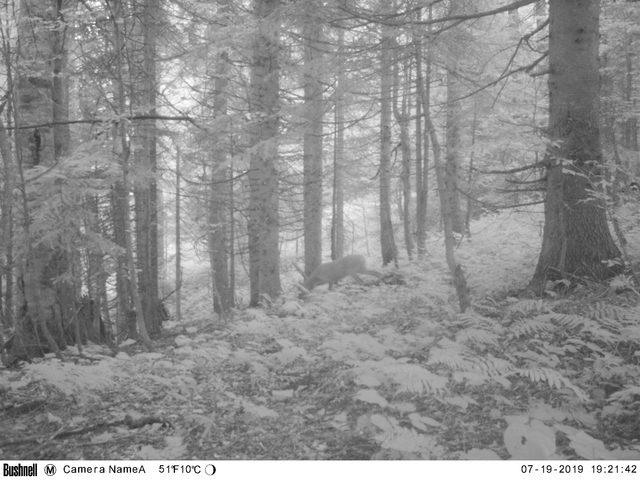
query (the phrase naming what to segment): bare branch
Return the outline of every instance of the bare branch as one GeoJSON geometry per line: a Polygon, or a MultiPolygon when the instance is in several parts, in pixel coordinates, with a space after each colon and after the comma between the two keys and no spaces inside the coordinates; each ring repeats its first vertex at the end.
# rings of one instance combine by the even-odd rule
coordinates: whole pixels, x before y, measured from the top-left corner
{"type": "MultiPolygon", "coordinates": [[[[519,0],[503,6],[488,10],[471,14],[461,14],[423,20],[411,21],[415,25],[422,25],[424,26],[448,22],[464,21],[482,18],[513,10],[535,3],[538,0],[519,0]]],[[[407,24],[406,19],[411,17],[414,12],[424,7],[424,5],[393,14],[381,15],[369,12],[353,10],[345,6],[339,7],[344,11],[352,15],[353,17],[388,26],[402,26],[407,24]]]]}
{"type": "Polygon", "coordinates": [[[39,128],[50,127],[62,125],[85,124],[114,123],[124,119],[127,120],[154,120],[177,121],[185,121],[196,124],[192,117],[184,116],[145,115],[134,115],[132,116],[113,117],[107,118],[84,119],[50,122],[45,123],[6,127],[7,130],[21,130],[39,128]]]}
{"type": "Polygon", "coordinates": [[[538,192],[544,192],[546,188],[540,187],[529,187],[527,188],[517,188],[513,189],[497,188],[495,191],[499,193],[517,193],[538,192]]]}
{"type": "Polygon", "coordinates": [[[485,174],[509,174],[516,173],[537,168],[545,167],[547,162],[541,161],[533,164],[522,166],[524,167],[519,167],[507,170],[485,170],[475,169],[478,173],[485,174]]]}

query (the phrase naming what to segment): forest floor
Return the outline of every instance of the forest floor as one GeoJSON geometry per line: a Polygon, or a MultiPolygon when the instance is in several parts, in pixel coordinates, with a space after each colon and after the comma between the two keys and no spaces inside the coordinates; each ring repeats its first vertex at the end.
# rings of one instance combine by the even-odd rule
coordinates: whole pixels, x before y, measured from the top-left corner
{"type": "Polygon", "coordinates": [[[464,241],[457,254],[467,270],[473,297],[473,310],[460,315],[441,253],[441,240],[433,238],[428,259],[400,265],[405,285],[389,285],[371,280],[362,285],[345,281],[332,292],[320,286],[306,300],[297,299],[294,288],[273,306],[237,311],[233,318],[221,323],[211,314],[206,271],[189,271],[183,323],[169,322],[150,353],[131,341],[121,345],[117,354],[95,344],[84,347],[82,356],[73,346],[60,359],[50,356],[14,370],[0,369],[0,457],[6,459],[478,459],[537,458],[640,459],[640,312],[635,292],[606,285],[576,285],[568,295],[542,300],[515,296],[532,274],[539,246],[538,221],[502,215],[477,224],[472,238],[464,241]]]}

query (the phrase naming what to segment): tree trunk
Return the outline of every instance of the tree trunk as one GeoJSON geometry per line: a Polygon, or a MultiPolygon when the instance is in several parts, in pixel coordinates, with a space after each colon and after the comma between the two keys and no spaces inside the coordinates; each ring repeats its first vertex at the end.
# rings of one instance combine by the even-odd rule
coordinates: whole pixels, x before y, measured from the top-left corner
{"type": "MultiPolygon", "coordinates": [[[[332,215],[331,234],[331,259],[335,260],[343,257],[344,253],[344,167],[345,139],[344,92],[345,80],[344,65],[339,62],[334,95],[334,144],[333,179],[332,215]]],[[[344,28],[338,28],[337,49],[337,57],[341,59],[344,54],[344,28]]]]}
{"type": "MultiPolygon", "coordinates": [[[[418,93],[424,115],[425,131],[429,137],[429,142],[432,146],[437,185],[439,193],[440,207],[441,212],[446,212],[450,210],[450,206],[448,204],[451,200],[450,196],[442,194],[446,191],[445,182],[445,174],[442,159],[441,148],[435,127],[431,119],[430,112],[429,96],[430,96],[429,88],[419,89],[418,93]]],[[[457,263],[455,256],[455,241],[452,218],[451,216],[442,214],[444,234],[445,252],[447,264],[455,287],[459,302],[461,312],[465,312],[470,305],[470,300],[469,291],[462,266],[457,263]]],[[[427,56],[427,87],[429,84],[431,56],[427,56]]],[[[428,16],[431,20],[431,8],[428,16]]],[[[426,164],[425,169],[424,173],[426,173],[426,164]]]]}
{"type": "MultiPolygon", "coordinates": [[[[55,281],[68,270],[67,254],[61,250],[43,243],[37,234],[32,235],[33,210],[48,199],[42,197],[40,192],[28,190],[24,180],[24,171],[40,165],[51,167],[62,156],[68,154],[69,144],[68,126],[22,128],[16,132],[17,159],[23,194],[23,211],[26,252],[21,272],[23,289],[23,314],[17,319],[16,330],[18,341],[14,342],[14,350],[10,355],[31,357],[39,354],[47,347],[54,352],[65,346],[62,312],[73,308],[68,280],[55,281]],[[44,346],[40,340],[41,335],[46,341],[44,346]]],[[[62,10],[73,6],[74,2],[68,1],[44,2],[40,0],[25,0],[20,3],[18,36],[21,45],[15,96],[17,107],[15,114],[17,126],[52,124],[56,121],[63,122],[68,119],[65,40],[66,26],[62,10]]]]}
{"type": "MultiPolygon", "coordinates": [[[[422,42],[419,34],[414,33],[413,43],[414,45],[414,55],[416,66],[416,85],[417,97],[415,113],[415,152],[416,212],[416,240],[418,257],[423,258],[426,251],[426,197],[424,194],[423,179],[423,151],[422,142],[423,138],[422,117],[422,103],[420,100],[420,95],[424,87],[424,83],[422,71],[422,42]]],[[[421,18],[421,9],[419,9],[417,15],[419,21],[421,18]]]]}
{"type": "MultiPolygon", "coordinates": [[[[130,333],[135,333],[148,350],[151,346],[151,341],[147,332],[143,302],[138,288],[135,261],[133,251],[132,228],[129,207],[129,194],[131,190],[130,173],[130,146],[127,139],[132,137],[127,131],[125,122],[121,121],[116,126],[113,139],[113,146],[114,154],[120,158],[122,163],[121,194],[122,210],[122,231],[124,247],[123,257],[125,261],[126,271],[125,275],[130,286],[129,293],[134,308],[135,316],[134,322],[136,331],[130,333]]],[[[126,110],[123,67],[125,60],[122,56],[124,44],[120,27],[126,32],[126,24],[121,0],[113,0],[113,23],[114,47],[117,57],[116,65],[115,94],[117,105],[116,115],[123,115],[126,110]]]]}
{"type": "MultiPolygon", "coordinates": [[[[88,337],[92,342],[101,343],[107,340],[108,332],[108,324],[102,320],[101,312],[109,308],[103,308],[103,292],[106,297],[106,282],[107,276],[104,270],[103,260],[104,254],[96,246],[87,251],[87,261],[86,265],[87,277],[87,295],[84,300],[90,310],[88,315],[78,318],[78,321],[85,321],[87,330],[88,337]]],[[[88,219],[85,223],[85,227],[87,231],[97,235],[101,235],[100,218],[99,197],[96,195],[91,195],[86,198],[86,207],[88,211],[88,219]]]]}
{"type": "MultiPolygon", "coordinates": [[[[459,198],[459,167],[461,163],[461,130],[464,118],[462,110],[462,102],[461,98],[465,93],[459,77],[461,50],[463,40],[459,27],[448,32],[448,39],[451,46],[447,56],[446,65],[446,88],[447,92],[446,111],[446,157],[444,169],[444,185],[445,191],[439,193],[448,197],[447,203],[448,211],[441,212],[443,217],[449,214],[452,224],[453,232],[464,233],[464,227],[459,198]]],[[[459,0],[451,3],[450,15],[464,14],[467,10],[467,0],[459,0]]]]}
{"type": "Polygon", "coordinates": [[[53,53],[52,60],[53,75],[52,80],[52,91],[54,130],[54,148],[56,159],[69,154],[70,144],[70,129],[69,124],[65,123],[69,118],[69,84],[67,68],[68,52],[67,44],[68,42],[67,27],[64,16],[67,12],[63,12],[75,4],[75,0],[54,0],[56,11],[56,21],[59,22],[58,28],[51,29],[51,37],[53,53]]]}
{"type": "Polygon", "coordinates": [[[334,126],[335,130],[334,143],[333,187],[332,212],[332,230],[331,255],[332,261],[344,257],[344,130],[345,126],[343,104],[343,96],[337,95],[335,105],[335,117],[334,126]]]}
{"type": "Polygon", "coordinates": [[[302,31],[304,46],[304,135],[303,158],[304,226],[305,274],[309,276],[321,262],[322,256],[322,166],[322,133],[323,108],[322,87],[320,82],[322,62],[320,47],[322,24],[318,14],[322,8],[318,0],[305,0],[304,5],[303,27],[302,31]]]}
{"type": "MultiPolygon", "coordinates": [[[[229,232],[229,301],[231,305],[235,305],[235,243],[236,237],[235,233],[236,229],[235,216],[235,212],[234,173],[233,160],[230,160],[228,190],[228,198],[229,208],[228,212],[229,232]]],[[[233,159],[233,145],[232,143],[230,153],[233,159]]]]}
{"type": "Polygon", "coordinates": [[[255,0],[254,13],[258,22],[257,31],[252,45],[253,55],[251,67],[250,94],[251,125],[250,142],[252,148],[249,173],[249,187],[250,191],[248,223],[249,243],[249,253],[250,305],[257,306],[265,295],[272,300],[281,293],[279,266],[278,162],[279,88],[279,64],[278,60],[279,42],[279,20],[277,10],[280,0],[255,0]]]}
{"type": "Polygon", "coordinates": [[[478,110],[477,99],[474,100],[473,119],[471,129],[471,149],[469,159],[469,163],[467,181],[468,194],[466,203],[465,226],[465,232],[468,237],[471,238],[470,223],[473,211],[473,202],[472,198],[473,190],[472,188],[474,175],[474,164],[477,123],[478,110]]]}
{"type": "Polygon", "coordinates": [[[446,75],[447,91],[446,114],[446,156],[444,174],[444,191],[439,193],[448,197],[447,205],[448,210],[442,212],[442,216],[449,216],[451,220],[453,231],[457,233],[463,233],[464,229],[460,207],[458,188],[458,168],[460,160],[460,151],[461,147],[460,130],[463,117],[460,99],[462,95],[462,90],[456,72],[452,69],[456,66],[449,64],[446,75]]]}
{"type": "MultiPolygon", "coordinates": [[[[429,117],[430,101],[430,86],[431,66],[430,43],[427,52],[425,74],[423,75],[422,61],[423,57],[422,37],[417,33],[414,41],[416,69],[416,93],[417,97],[416,108],[416,231],[418,255],[423,257],[426,252],[427,222],[428,193],[429,181],[429,148],[430,144],[429,133],[426,123],[422,127],[422,118],[429,117]]],[[[418,20],[422,19],[421,9],[417,13],[418,20]]],[[[429,7],[429,19],[433,16],[429,7]]],[[[432,29],[429,25],[429,34],[432,29]]]]}
{"type": "Polygon", "coordinates": [[[176,144],[176,168],[175,191],[175,289],[176,293],[175,308],[176,322],[181,323],[181,305],[182,273],[181,238],[181,187],[180,183],[182,157],[180,147],[176,144]]]}
{"type": "Polygon", "coordinates": [[[379,191],[380,215],[380,236],[382,261],[385,266],[393,261],[397,266],[397,248],[395,243],[390,204],[391,162],[391,133],[392,87],[393,82],[392,59],[393,40],[389,27],[383,26],[382,38],[380,45],[380,106],[381,110],[380,117],[380,157],[379,174],[380,178],[379,191]]]}
{"type": "Polygon", "coordinates": [[[12,328],[14,324],[13,289],[13,277],[14,273],[13,262],[13,201],[14,179],[14,163],[11,151],[9,139],[4,124],[0,117],[0,153],[3,168],[2,173],[2,201],[0,223],[0,279],[4,279],[4,295],[0,287],[0,295],[3,299],[1,312],[2,318],[2,326],[6,328],[12,328]]]}
{"type": "MultiPolygon", "coordinates": [[[[159,334],[163,317],[158,292],[158,240],[157,195],[156,122],[151,118],[138,121],[133,139],[137,144],[133,152],[135,168],[134,195],[135,204],[136,252],[138,275],[138,285],[147,328],[150,334],[155,335],[159,334]]],[[[156,47],[157,25],[160,20],[158,0],[135,0],[132,18],[135,35],[129,42],[129,49],[133,52],[131,67],[133,78],[131,97],[132,107],[136,113],[152,117],[156,115],[156,47]]]]}
{"type": "MultiPolygon", "coordinates": [[[[67,122],[69,118],[69,81],[67,68],[68,54],[67,44],[74,35],[69,35],[65,17],[72,14],[76,4],[76,0],[54,0],[57,28],[52,28],[53,57],[51,62],[53,71],[52,85],[54,148],[56,162],[69,155],[71,146],[70,126],[67,122]]],[[[63,325],[64,319],[77,319],[75,314],[80,295],[80,289],[74,285],[78,277],[74,273],[74,260],[79,261],[77,251],[64,251],[58,248],[55,274],[56,280],[56,295],[60,317],[59,325],[63,325]]],[[[76,338],[76,343],[78,346],[80,340],[76,338]]],[[[61,243],[65,244],[65,238],[61,243]]]]}
{"type": "MultiPolygon", "coordinates": [[[[625,74],[624,97],[627,104],[627,108],[632,112],[637,102],[634,95],[634,77],[633,60],[637,55],[638,41],[634,39],[631,35],[627,40],[625,56],[625,74]]],[[[625,148],[635,152],[639,151],[638,132],[638,119],[637,115],[631,115],[625,119],[623,127],[623,144],[625,148]]]]}
{"type": "MultiPolygon", "coordinates": [[[[458,297],[461,312],[465,312],[470,305],[470,301],[469,292],[462,266],[457,263],[455,256],[455,241],[452,218],[448,215],[442,215],[443,224],[446,259],[458,297]]],[[[443,193],[446,189],[445,184],[445,174],[441,159],[441,150],[434,125],[431,120],[429,114],[425,118],[425,125],[429,133],[434,155],[434,161],[438,190],[443,193]]],[[[443,194],[439,195],[441,212],[446,212],[451,208],[447,204],[451,198],[443,194]]],[[[423,107],[424,109],[425,99],[423,94],[423,107]]]]}
{"type": "MultiPolygon", "coordinates": [[[[135,335],[135,325],[133,325],[134,330],[130,332],[129,319],[134,315],[133,304],[130,294],[131,289],[127,271],[126,258],[122,254],[117,256],[116,261],[116,293],[117,301],[116,330],[118,333],[119,340],[124,340],[129,332],[135,335]]],[[[114,243],[124,252],[126,248],[125,227],[125,217],[129,208],[128,196],[124,190],[120,180],[113,187],[111,193],[111,211],[113,238],[114,243]]]]}
{"type": "MultiPolygon", "coordinates": [[[[208,245],[210,265],[212,272],[212,288],[214,311],[219,314],[225,315],[233,305],[233,298],[230,291],[229,280],[229,260],[228,215],[229,210],[227,184],[231,180],[229,176],[230,140],[231,133],[227,116],[229,72],[230,68],[228,51],[221,51],[216,55],[210,77],[213,82],[213,107],[217,127],[212,139],[211,157],[210,162],[212,172],[209,193],[208,220],[208,245]]],[[[222,15],[228,14],[230,6],[228,0],[219,0],[218,5],[222,15]]],[[[213,45],[213,27],[209,26],[208,35],[213,45]]]]}
{"type": "Polygon", "coordinates": [[[400,131],[400,143],[402,170],[401,172],[402,192],[401,213],[402,211],[404,240],[409,260],[413,258],[414,244],[411,229],[411,167],[410,148],[409,125],[410,120],[408,100],[410,80],[410,70],[407,61],[403,62],[403,78],[402,93],[400,93],[400,68],[398,55],[396,48],[394,56],[393,112],[400,131]]]}
{"type": "Polygon", "coordinates": [[[156,188],[157,195],[156,199],[157,209],[156,207],[157,222],[157,241],[158,285],[158,296],[160,299],[164,298],[169,293],[167,290],[167,284],[163,280],[167,278],[168,273],[166,240],[168,236],[166,231],[167,225],[167,212],[168,210],[165,201],[164,190],[156,188]]]}
{"type": "Polygon", "coordinates": [[[604,201],[592,195],[591,191],[596,189],[602,174],[602,159],[599,129],[599,63],[598,58],[600,1],[596,0],[550,0],[550,41],[549,50],[550,72],[549,78],[550,102],[549,128],[552,146],[547,153],[547,193],[545,203],[545,221],[542,247],[531,287],[541,295],[548,279],[584,277],[603,279],[615,272],[606,262],[619,257],[620,252],[614,243],[607,224],[604,201]]]}

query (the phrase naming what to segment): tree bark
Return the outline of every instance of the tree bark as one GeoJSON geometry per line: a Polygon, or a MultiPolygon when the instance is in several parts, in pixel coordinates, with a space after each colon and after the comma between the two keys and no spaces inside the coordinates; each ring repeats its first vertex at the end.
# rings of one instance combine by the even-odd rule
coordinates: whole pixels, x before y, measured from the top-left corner
{"type": "Polygon", "coordinates": [[[322,87],[320,81],[321,76],[322,60],[320,48],[322,21],[318,14],[321,10],[321,4],[316,0],[306,0],[304,4],[303,25],[302,31],[304,46],[304,128],[303,161],[304,231],[305,273],[308,277],[320,264],[322,257],[322,173],[323,167],[322,162],[323,108],[322,87]]]}
{"type": "Polygon", "coordinates": [[[332,236],[331,251],[331,255],[332,261],[344,257],[344,151],[344,130],[345,126],[343,105],[344,99],[340,92],[342,87],[339,84],[336,88],[335,112],[334,129],[335,127],[334,144],[333,187],[332,212],[332,225],[331,232],[332,236]]]}
{"type": "Polygon", "coordinates": [[[2,318],[2,326],[6,328],[12,328],[14,324],[13,283],[14,268],[13,263],[13,209],[14,173],[15,164],[11,151],[9,137],[1,118],[0,121],[0,156],[2,160],[3,172],[2,181],[2,204],[0,222],[0,236],[1,240],[0,253],[0,279],[4,279],[4,294],[0,287],[0,295],[3,299],[1,312],[2,318]]]}
{"type": "MultiPolygon", "coordinates": [[[[417,92],[416,113],[416,229],[418,256],[423,256],[426,252],[427,222],[428,193],[429,189],[429,164],[430,134],[427,124],[427,119],[430,114],[430,103],[431,51],[431,45],[428,43],[424,76],[422,64],[423,56],[422,37],[418,32],[414,41],[416,69],[416,88],[417,92]],[[422,120],[423,116],[425,120],[423,129],[422,120]]],[[[418,10],[417,15],[419,21],[422,17],[421,10],[418,10]]],[[[429,20],[432,16],[432,8],[429,6],[429,20]]],[[[430,34],[432,26],[428,26],[428,34],[430,34]]],[[[429,42],[433,41],[429,36],[429,42]]]]}
{"type": "MultiPolygon", "coordinates": [[[[419,258],[423,258],[426,251],[426,197],[424,187],[423,168],[427,167],[423,161],[423,150],[422,103],[420,99],[420,95],[424,88],[424,80],[422,70],[422,41],[419,34],[414,33],[413,41],[415,62],[416,66],[416,98],[417,96],[415,115],[415,168],[416,198],[416,233],[417,253],[419,258]]],[[[421,8],[416,14],[419,21],[421,18],[421,8]]]]}
{"type": "MultiPolygon", "coordinates": [[[[157,189],[156,128],[155,119],[138,120],[133,138],[136,143],[133,155],[135,169],[133,181],[134,187],[136,242],[136,253],[139,291],[143,307],[147,329],[152,336],[160,333],[162,318],[158,287],[158,242],[157,189]]],[[[159,0],[135,0],[132,18],[135,35],[129,40],[129,50],[133,52],[130,65],[133,77],[130,95],[134,112],[151,117],[156,116],[156,53],[157,27],[159,20],[159,0]]]]}
{"type": "MultiPolygon", "coordinates": [[[[217,127],[212,139],[211,157],[209,162],[211,166],[211,185],[209,189],[208,224],[208,244],[210,265],[212,272],[212,288],[214,311],[219,314],[225,314],[233,305],[233,297],[230,290],[229,267],[230,249],[228,227],[228,212],[230,208],[228,200],[227,182],[231,182],[228,165],[230,157],[230,137],[232,133],[229,128],[228,113],[228,90],[230,65],[228,52],[224,50],[219,52],[213,60],[214,65],[211,74],[213,82],[213,108],[217,127]]],[[[218,7],[222,16],[229,14],[230,10],[229,0],[219,0],[218,7]]],[[[213,38],[213,25],[208,28],[208,37],[213,38]]]]}
{"type": "MultiPolygon", "coordinates": [[[[631,36],[627,40],[626,44],[625,61],[624,99],[627,104],[627,108],[633,112],[637,102],[634,95],[634,74],[633,61],[637,56],[638,42],[631,34],[627,34],[631,36]]],[[[623,144],[625,148],[635,152],[639,151],[638,130],[638,119],[637,115],[630,114],[628,118],[625,119],[623,127],[623,144]]]]}
{"type": "MultiPolygon", "coordinates": [[[[24,180],[25,171],[41,165],[51,167],[63,156],[68,153],[69,145],[68,127],[55,128],[44,126],[35,128],[23,128],[16,131],[16,151],[23,195],[23,225],[26,247],[21,272],[24,303],[16,325],[16,333],[19,338],[14,344],[14,350],[10,355],[31,357],[42,353],[43,347],[57,353],[65,344],[62,313],[73,308],[69,281],[55,281],[68,270],[67,254],[61,248],[42,241],[41,233],[51,227],[40,224],[38,228],[34,228],[34,213],[47,199],[38,191],[28,190],[24,180]],[[46,341],[42,346],[41,335],[46,341]]],[[[17,109],[14,113],[17,126],[52,124],[56,121],[63,122],[68,119],[65,40],[66,36],[65,9],[72,9],[73,1],[57,1],[25,0],[20,3],[18,37],[20,46],[15,97],[17,109]]]]}
{"type": "MultiPolygon", "coordinates": [[[[464,276],[464,272],[461,265],[457,263],[455,256],[455,239],[452,218],[447,215],[442,215],[444,235],[445,249],[446,259],[457,294],[461,312],[465,312],[470,305],[470,300],[468,287],[464,276]]],[[[443,192],[446,188],[444,184],[445,180],[444,166],[442,165],[440,144],[438,140],[436,131],[429,115],[425,115],[425,124],[430,136],[430,140],[433,150],[433,156],[436,174],[436,179],[439,191],[443,192]]],[[[441,211],[445,212],[450,208],[447,204],[451,198],[443,194],[439,195],[441,211]]],[[[423,109],[426,102],[424,94],[422,95],[423,109]]]]}
{"type": "Polygon", "coordinates": [[[455,69],[456,64],[452,61],[448,66],[446,76],[447,91],[446,114],[446,155],[443,186],[445,190],[439,193],[448,197],[447,205],[448,210],[442,212],[443,217],[448,215],[451,220],[453,231],[457,233],[463,233],[464,229],[460,207],[458,188],[458,168],[460,161],[461,140],[460,131],[463,117],[460,99],[462,95],[462,90],[455,69]]]}
{"type": "MultiPolygon", "coordinates": [[[[84,299],[84,303],[89,310],[89,315],[77,319],[80,321],[85,321],[88,337],[92,342],[101,343],[108,339],[108,324],[102,320],[101,312],[108,311],[108,307],[102,306],[106,296],[106,284],[107,276],[103,265],[104,256],[103,252],[99,250],[97,245],[87,251],[86,275],[87,279],[87,295],[84,299]]],[[[85,223],[85,227],[87,231],[99,235],[101,234],[100,221],[100,212],[99,197],[96,195],[91,195],[86,198],[85,202],[88,213],[88,217],[85,223]]]]}
{"type": "Polygon", "coordinates": [[[382,36],[380,46],[380,160],[379,171],[380,235],[382,261],[384,266],[394,262],[397,266],[397,253],[391,216],[390,197],[391,169],[391,134],[392,86],[393,82],[392,61],[393,38],[389,27],[383,26],[382,36]]]}
{"type": "Polygon", "coordinates": [[[402,169],[401,171],[402,193],[402,201],[401,208],[405,246],[409,260],[413,258],[414,246],[413,237],[411,229],[411,154],[409,130],[409,124],[410,120],[408,100],[410,79],[409,66],[406,61],[403,62],[402,87],[401,86],[400,62],[396,46],[394,58],[393,112],[400,131],[400,145],[402,169]]]}
{"type": "MultiPolygon", "coordinates": [[[[446,191],[445,182],[445,174],[442,159],[442,151],[435,127],[430,116],[430,104],[429,100],[430,92],[428,87],[429,83],[431,59],[429,54],[427,60],[426,88],[418,90],[419,99],[424,114],[425,132],[428,136],[433,152],[433,158],[441,212],[447,212],[450,208],[448,204],[451,200],[450,196],[442,194],[446,191]]],[[[452,217],[448,215],[442,215],[446,259],[454,286],[455,286],[461,312],[465,312],[470,305],[470,298],[469,291],[462,266],[457,263],[455,256],[455,240],[452,217]]],[[[428,18],[431,19],[431,7],[428,18]]],[[[426,165],[423,173],[426,173],[426,165]]]]}
{"type": "Polygon", "coordinates": [[[182,275],[181,236],[181,187],[180,182],[182,157],[180,147],[176,145],[176,168],[175,191],[175,289],[176,293],[175,308],[176,322],[181,323],[182,275]]]}
{"type": "Polygon", "coordinates": [[[249,247],[250,305],[257,306],[265,296],[274,300],[281,292],[279,267],[278,162],[279,88],[279,20],[277,9],[280,0],[254,0],[254,11],[258,24],[252,47],[253,55],[251,67],[250,92],[251,129],[250,142],[252,149],[249,172],[249,187],[250,191],[248,223],[249,247]]]}
{"type": "MultiPolygon", "coordinates": [[[[123,334],[130,331],[129,319],[135,314],[132,300],[130,294],[131,290],[130,283],[127,273],[127,268],[125,255],[121,254],[116,257],[116,290],[117,304],[116,329],[121,339],[125,339],[123,334]]],[[[124,189],[121,181],[118,181],[113,187],[111,193],[111,210],[113,241],[124,252],[126,248],[125,226],[125,220],[129,207],[128,196],[124,189]]],[[[135,334],[135,323],[131,333],[135,334]]]]}
{"type": "MultiPolygon", "coordinates": [[[[337,66],[336,84],[334,94],[334,144],[333,177],[332,213],[331,236],[331,259],[335,260],[343,257],[344,253],[344,173],[345,151],[345,138],[344,91],[346,78],[343,65],[340,61],[337,66]]],[[[337,36],[337,59],[344,57],[344,29],[339,25],[337,36]]]]}
{"type": "Polygon", "coordinates": [[[478,108],[477,99],[474,99],[473,116],[471,131],[471,149],[469,159],[469,163],[467,179],[467,188],[469,193],[467,197],[465,219],[465,233],[470,238],[471,236],[470,223],[473,211],[472,188],[473,183],[475,152],[476,135],[478,114],[478,108]]]}
{"type": "MultiPolygon", "coordinates": [[[[136,267],[133,250],[132,229],[129,206],[129,194],[131,190],[130,171],[130,145],[127,140],[132,136],[127,133],[125,121],[121,121],[116,126],[113,139],[113,151],[121,160],[122,171],[121,184],[122,220],[124,252],[122,256],[126,266],[126,277],[130,286],[129,293],[134,309],[136,331],[131,333],[136,334],[148,350],[151,346],[151,341],[147,329],[147,324],[145,320],[145,311],[137,282],[136,267]]],[[[121,28],[125,30],[125,20],[122,5],[122,0],[113,0],[113,14],[112,18],[114,41],[114,48],[117,56],[116,63],[115,94],[117,106],[116,115],[123,115],[126,110],[125,85],[123,70],[125,60],[122,56],[124,43],[121,28]]]]}
{"type": "Polygon", "coordinates": [[[617,271],[606,263],[621,256],[620,252],[614,243],[606,221],[605,206],[602,200],[591,194],[598,184],[602,174],[602,160],[599,126],[599,63],[598,59],[600,2],[596,0],[550,0],[549,87],[550,91],[549,122],[551,146],[547,153],[547,193],[545,201],[545,221],[542,247],[531,287],[540,294],[544,291],[546,280],[570,277],[588,277],[602,280],[617,271]]]}
{"type": "MultiPolygon", "coordinates": [[[[462,234],[464,230],[464,220],[461,211],[459,196],[459,170],[462,160],[462,151],[461,132],[464,120],[462,97],[466,94],[460,79],[461,61],[463,54],[464,44],[469,41],[464,37],[463,29],[457,27],[446,33],[449,45],[449,49],[446,60],[446,88],[447,92],[446,109],[446,134],[445,138],[446,156],[444,170],[444,185],[445,191],[439,194],[447,196],[448,211],[440,213],[450,216],[454,232],[462,234]]],[[[450,16],[462,15],[471,11],[471,6],[467,0],[459,0],[450,4],[450,16]]]]}

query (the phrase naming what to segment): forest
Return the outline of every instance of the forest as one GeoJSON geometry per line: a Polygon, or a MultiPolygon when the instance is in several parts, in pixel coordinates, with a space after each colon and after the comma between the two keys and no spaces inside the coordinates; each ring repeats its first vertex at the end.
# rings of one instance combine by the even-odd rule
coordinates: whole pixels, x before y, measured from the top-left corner
{"type": "Polygon", "coordinates": [[[0,0],[0,459],[439,459],[640,460],[640,1],[625,0],[0,0]]]}

